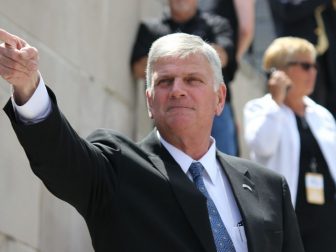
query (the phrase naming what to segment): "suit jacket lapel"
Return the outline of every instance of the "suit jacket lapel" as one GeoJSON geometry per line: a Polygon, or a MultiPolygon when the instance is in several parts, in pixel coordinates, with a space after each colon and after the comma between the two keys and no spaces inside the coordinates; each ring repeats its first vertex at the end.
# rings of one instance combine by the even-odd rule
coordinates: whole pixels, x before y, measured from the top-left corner
{"type": "Polygon", "coordinates": [[[218,151],[217,156],[231,185],[232,190],[236,201],[243,219],[246,236],[247,238],[249,251],[253,251],[258,252],[263,251],[263,215],[259,201],[259,199],[257,187],[254,183],[249,177],[248,167],[244,167],[241,162],[238,163],[236,158],[221,154],[218,151]]]}
{"type": "Polygon", "coordinates": [[[141,144],[144,149],[148,152],[148,156],[154,166],[167,178],[171,185],[177,200],[184,212],[188,221],[204,247],[205,251],[212,252],[216,251],[210,224],[208,217],[208,213],[206,203],[206,199],[198,190],[191,180],[186,175],[166,149],[162,146],[154,132],[152,132],[141,144]]]}

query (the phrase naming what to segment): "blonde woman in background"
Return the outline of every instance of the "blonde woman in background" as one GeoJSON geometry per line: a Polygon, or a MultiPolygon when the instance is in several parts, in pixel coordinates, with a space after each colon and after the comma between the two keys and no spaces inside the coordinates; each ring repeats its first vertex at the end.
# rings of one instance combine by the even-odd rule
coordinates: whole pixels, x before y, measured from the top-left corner
{"type": "Polygon", "coordinates": [[[269,93],[261,98],[253,100],[247,103],[244,109],[244,129],[245,139],[249,148],[252,159],[284,175],[288,181],[292,196],[292,201],[295,208],[304,245],[306,252],[336,251],[336,193],[335,189],[336,171],[336,126],[334,118],[328,110],[316,103],[308,97],[313,91],[317,72],[315,63],[316,53],[313,45],[306,40],[294,37],[283,37],[274,40],[264,53],[264,69],[271,73],[268,82],[269,93]]]}

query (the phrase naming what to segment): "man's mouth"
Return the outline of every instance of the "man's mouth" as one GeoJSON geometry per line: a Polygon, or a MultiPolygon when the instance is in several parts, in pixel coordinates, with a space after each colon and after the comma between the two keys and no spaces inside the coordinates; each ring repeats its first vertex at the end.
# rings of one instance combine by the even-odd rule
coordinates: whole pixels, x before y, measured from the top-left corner
{"type": "Polygon", "coordinates": [[[185,109],[193,110],[193,108],[189,106],[177,105],[173,106],[169,106],[167,111],[177,110],[182,109],[180,110],[185,109]]]}

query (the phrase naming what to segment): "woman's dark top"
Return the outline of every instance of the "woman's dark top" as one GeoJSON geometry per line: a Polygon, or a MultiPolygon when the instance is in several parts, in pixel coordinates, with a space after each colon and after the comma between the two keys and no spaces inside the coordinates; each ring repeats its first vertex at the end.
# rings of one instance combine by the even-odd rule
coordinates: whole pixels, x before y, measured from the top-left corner
{"type": "Polygon", "coordinates": [[[300,144],[301,148],[300,153],[300,166],[297,196],[296,203],[296,212],[302,238],[306,252],[336,252],[336,197],[335,184],[332,178],[326,162],[320,148],[307,123],[303,117],[296,116],[298,128],[300,135],[300,144]],[[309,204],[306,199],[305,180],[305,174],[308,172],[314,172],[315,168],[317,173],[322,174],[324,179],[324,192],[325,202],[323,205],[309,204]],[[314,169],[313,163],[316,164],[314,169]]]}

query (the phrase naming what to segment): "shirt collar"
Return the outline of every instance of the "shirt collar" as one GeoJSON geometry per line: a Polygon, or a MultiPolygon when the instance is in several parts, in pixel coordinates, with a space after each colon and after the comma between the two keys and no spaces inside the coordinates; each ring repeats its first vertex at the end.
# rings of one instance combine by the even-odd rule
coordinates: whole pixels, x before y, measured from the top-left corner
{"type": "Polygon", "coordinates": [[[211,136],[211,145],[207,152],[198,160],[194,160],[188,155],[179,149],[169,143],[162,138],[158,131],[157,130],[157,135],[159,139],[162,144],[168,151],[172,156],[177,163],[179,164],[183,171],[187,174],[189,168],[191,164],[191,163],[196,161],[201,163],[203,166],[212,183],[216,182],[216,178],[218,175],[219,169],[217,169],[216,150],[216,143],[215,139],[211,136]]]}

